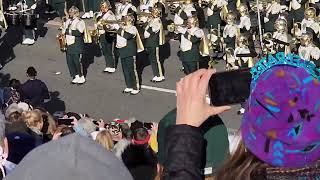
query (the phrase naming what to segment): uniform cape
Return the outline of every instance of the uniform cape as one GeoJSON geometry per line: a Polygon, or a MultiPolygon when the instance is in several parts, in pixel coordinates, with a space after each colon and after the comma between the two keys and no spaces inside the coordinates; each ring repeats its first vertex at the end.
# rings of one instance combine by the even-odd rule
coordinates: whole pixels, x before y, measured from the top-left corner
{"type": "Polygon", "coordinates": [[[163,29],[163,25],[161,24],[159,35],[159,45],[164,45],[165,43],[165,34],[163,29]]]}
{"type": "Polygon", "coordinates": [[[138,53],[144,51],[144,47],[142,41],[138,32],[136,34],[137,51],[138,53]]]}
{"type": "Polygon", "coordinates": [[[0,18],[1,22],[0,20],[0,26],[4,28],[5,29],[7,29],[8,26],[4,15],[3,11],[0,10],[0,18]]]}
{"type": "Polygon", "coordinates": [[[199,50],[201,56],[208,56],[209,54],[209,49],[208,42],[206,38],[206,36],[202,36],[204,37],[201,39],[199,50]]]}

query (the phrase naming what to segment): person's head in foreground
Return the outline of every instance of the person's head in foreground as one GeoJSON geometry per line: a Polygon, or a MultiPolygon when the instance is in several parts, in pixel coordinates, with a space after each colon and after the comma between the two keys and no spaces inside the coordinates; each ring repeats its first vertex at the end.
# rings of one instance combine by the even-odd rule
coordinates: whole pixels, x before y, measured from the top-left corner
{"type": "Polygon", "coordinates": [[[83,137],[75,133],[74,134],[63,137],[58,140],[49,142],[33,150],[22,160],[14,171],[6,177],[6,180],[56,180],[58,179],[65,180],[132,180],[132,177],[121,161],[115,157],[112,153],[105,150],[104,148],[97,144],[89,138],[83,137]]]}
{"type": "Polygon", "coordinates": [[[38,111],[34,110],[33,111],[23,112],[22,116],[27,126],[33,131],[38,134],[42,134],[41,131],[43,127],[43,120],[41,115],[38,111]]]}
{"type": "Polygon", "coordinates": [[[320,140],[320,100],[319,96],[320,90],[320,84],[318,79],[310,73],[312,69],[287,65],[277,65],[263,73],[252,83],[251,92],[241,126],[242,141],[235,152],[226,163],[219,174],[218,179],[230,180],[233,179],[271,179],[276,178],[281,180],[284,176],[287,179],[295,179],[299,177],[303,179],[316,179],[320,178],[320,173],[317,167],[320,154],[320,148],[319,144],[320,140]]]}
{"type": "Polygon", "coordinates": [[[96,139],[95,140],[98,144],[102,145],[105,149],[110,150],[112,150],[114,145],[111,134],[106,130],[102,130],[104,131],[100,131],[97,135],[96,139]]]}

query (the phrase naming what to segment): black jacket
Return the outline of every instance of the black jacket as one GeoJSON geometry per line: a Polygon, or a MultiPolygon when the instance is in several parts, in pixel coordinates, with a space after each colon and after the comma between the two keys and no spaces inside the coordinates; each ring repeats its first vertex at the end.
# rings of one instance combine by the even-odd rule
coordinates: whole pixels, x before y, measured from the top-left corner
{"type": "Polygon", "coordinates": [[[45,83],[40,80],[36,79],[32,80],[29,80],[25,82],[22,86],[22,91],[24,99],[29,102],[35,107],[40,106],[43,104],[44,99],[49,99],[50,97],[48,89],[45,83]]]}
{"type": "Polygon", "coordinates": [[[203,179],[201,171],[201,161],[204,150],[204,140],[202,132],[199,128],[194,127],[186,125],[175,125],[177,126],[170,127],[166,136],[166,155],[167,159],[164,165],[164,170],[162,180],[199,180],[203,179]]]}

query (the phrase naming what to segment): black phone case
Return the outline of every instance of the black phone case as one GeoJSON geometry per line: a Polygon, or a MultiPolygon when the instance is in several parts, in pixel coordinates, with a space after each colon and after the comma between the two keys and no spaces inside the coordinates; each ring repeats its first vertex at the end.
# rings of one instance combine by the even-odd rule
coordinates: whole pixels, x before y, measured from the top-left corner
{"type": "Polygon", "coordinates": [[[231,105],[245,102],[248,97],[249,97],[250,91],[250,85],[252,77],[250,73],[250,68],[245,68],[247,69],[242,69],[230,71],[228,71],[216,73],[212,76],[209,82],[209,92],[211,100],[211,105],[218,106],[227,105],[231,105]]]}

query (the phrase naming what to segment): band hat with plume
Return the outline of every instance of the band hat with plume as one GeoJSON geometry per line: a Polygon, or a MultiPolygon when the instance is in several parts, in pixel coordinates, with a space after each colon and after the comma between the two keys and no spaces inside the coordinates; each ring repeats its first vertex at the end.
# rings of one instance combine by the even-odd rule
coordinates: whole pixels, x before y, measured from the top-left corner
{"type": "Polygon", "coordinates": [[[252,70],[254,74],[251,88],[251,92],[241,126],[241,132],[246,148],[261,160],[273,166],[294,168],[299,167],[304,167],[312,164],[320,158],[320,101],[319,97],[320,89],[319,79],[317,71],[312,63],[299,59],[294,58],[294,54],[287,58],[281,54],[277,54],[278,58],[271,56],[267,59],[260,60],[252,70]],[[261,66],[265,66],[264,70],[261,66]]]}

